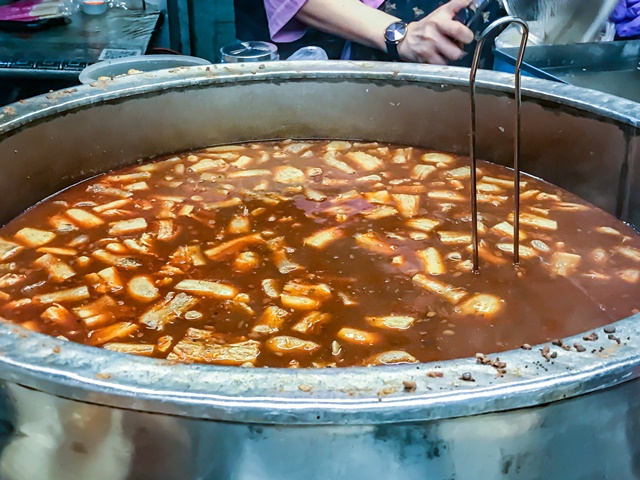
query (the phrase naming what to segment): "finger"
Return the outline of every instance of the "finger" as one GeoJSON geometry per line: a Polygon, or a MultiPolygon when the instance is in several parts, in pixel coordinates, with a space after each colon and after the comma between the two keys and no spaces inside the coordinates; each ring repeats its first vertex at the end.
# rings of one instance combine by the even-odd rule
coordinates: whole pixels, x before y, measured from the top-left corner
{"type": "Polygon", "coordinates": [[[464,53],[463,50],[450,39],[442,34],[438,34],[436,38],[436,48],[438,53],[448,61],[454,61],[460,59],[464,53]]]}
{"type": "Polygon", "coordinates": [[[429,44],[422,43],[419,48],[415,50],[415,58],[417,62],[438,65],[447,65],[447,60],[439,52],[436,48],[434,43],[427,43],[429,44]]]}
{"type": "Polygon", "coordinates": [[[432,64],[435,65],[447,65],[447,60],[438,53],[432,53],[426,63],[432,64]]]}
{"type": "Polygon", "coordinates": [[[450,21],[444,21],[437,23],[438,30],[445,36],[456,42],[463,44],[470,44],[474,39],[474,34],[468,27],[457,21],[452,20],[450,21]]]}
{"type": "Polygon", "coordinates": [[[449,2],[441,7],[440,8],[447,12],[452,18],[462,9],[470,6],[473,0],[450,0],[449,2]]]}

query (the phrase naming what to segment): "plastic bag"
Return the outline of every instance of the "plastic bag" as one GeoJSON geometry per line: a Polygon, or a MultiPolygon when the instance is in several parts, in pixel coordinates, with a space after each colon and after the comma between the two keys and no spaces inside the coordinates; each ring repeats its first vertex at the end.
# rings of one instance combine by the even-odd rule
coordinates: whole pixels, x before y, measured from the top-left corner
{"type": "Polygon", "coordinates": [[[287,60],[290,61],[299,61],[322,60],[328,60],[328,56],[326,52],[322,48],[314,46],[308,46],[300,49],[293,53],[287,60]]]}
{"type": "Polygon", "coordinates": [[[74,2],[62,0],[23,0],[12,4],[0,6],[0,21],[9,22],[33,22],[70,16],[76,9],[74,2]]]}
{"type": "Polygon", "coordinates": [[[620,38],[632,38],[640,36],[640,0],[620,0],[616,8],[611,15],[610,19],[616,26],[617,33],[620,38]]]}

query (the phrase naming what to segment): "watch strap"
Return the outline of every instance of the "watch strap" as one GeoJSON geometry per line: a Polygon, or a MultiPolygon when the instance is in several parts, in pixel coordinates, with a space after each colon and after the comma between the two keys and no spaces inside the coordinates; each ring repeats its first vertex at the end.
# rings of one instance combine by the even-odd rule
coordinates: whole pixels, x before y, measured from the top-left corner
{"type": "Polygon", "coordinates": [[[399,61],[401,59],[400,58],[398,50],[398,43],[386,40],[387,50],[387,52],[391,58],[395,61],[399,61]]]}

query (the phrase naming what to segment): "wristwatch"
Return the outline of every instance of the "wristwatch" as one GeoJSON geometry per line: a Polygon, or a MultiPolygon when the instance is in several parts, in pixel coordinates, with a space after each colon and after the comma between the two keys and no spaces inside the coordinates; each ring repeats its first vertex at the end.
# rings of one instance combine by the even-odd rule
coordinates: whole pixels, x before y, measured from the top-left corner
{"type": "Polygon", "coordinates": [[[398,52],[398,45],[406,38],[408,24],[402,21],[398,21],[390,24],[385,31],[384,37],[387,48],[387,52],[395,62],[401,59],[398,52]]]}

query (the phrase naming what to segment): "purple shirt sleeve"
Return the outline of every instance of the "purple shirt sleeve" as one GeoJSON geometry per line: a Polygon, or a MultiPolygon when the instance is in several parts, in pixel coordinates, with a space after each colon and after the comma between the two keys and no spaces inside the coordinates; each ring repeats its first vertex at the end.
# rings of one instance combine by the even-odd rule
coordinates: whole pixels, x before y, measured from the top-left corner
{"type": "MultiPolygon", "coordinates": [[[[272,40],[278,43],[287,43],[295,41],[299,39],[305,34],[306,26],[294,18],[306,0],[264,0],[265,8],[268,20],[270,33],[272,40]]],[[[365,4],[376,9],[382,4],[384,0],[360,0],[365,4]]]]}

